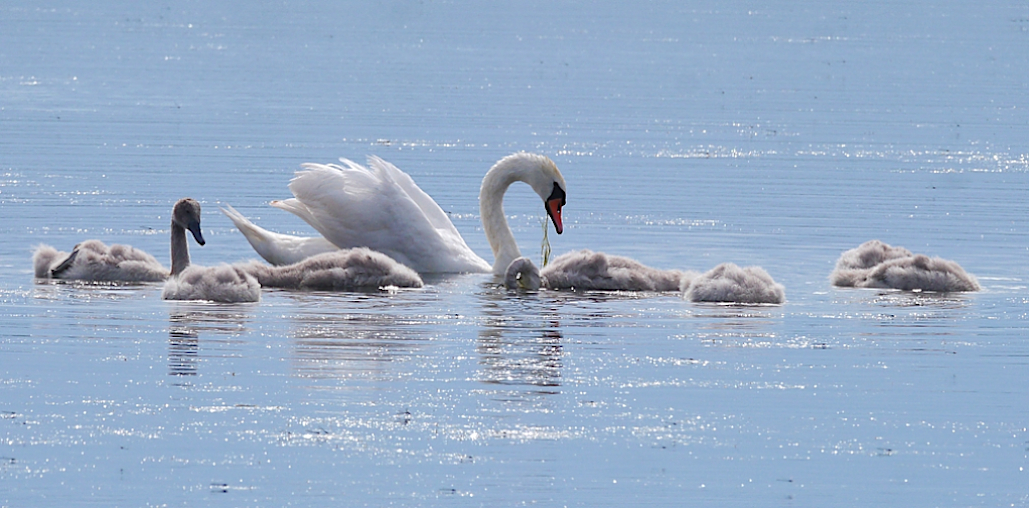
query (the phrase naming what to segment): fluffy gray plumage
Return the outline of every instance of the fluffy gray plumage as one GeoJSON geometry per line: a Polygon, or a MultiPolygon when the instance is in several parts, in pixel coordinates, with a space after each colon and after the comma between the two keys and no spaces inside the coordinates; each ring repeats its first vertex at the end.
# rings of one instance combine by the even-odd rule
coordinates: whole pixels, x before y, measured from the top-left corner
{"type": "Polygon", "coordinates": [[[419,288],[423,286],[423,281],[415,271],[397,262],[384,254],[365,248],[354,248],[319,254],[290,265],[280,266],[270,266],[255,260],[234,265],[257,279],[261,286],[292,289],[339,291],[382,288],[390,286],[419,288]]]}
{"type": "Polygon", "coordinates": [[[732,263],[723,263],[692,280],[685,292],[684,297],[688,300],[695,302],[733,303],[742,304],[782,304],[785,300],[784,286],[775,282],[765,270],[755,266],[742,268],[732,263]]]}
{"type": "Polygon", "coordinates": [[[165,280],[169,274],[168,270],[151,255],[141,250],[127,245],[115,244],[109,246],[98,240],[87,240],[76,245],[71,253],[61,252],[48,245],[41,245],[36,248],[33,257],[35,277],[41,279],[77,280],[95,282],[157,282],[165,280]]]}
{"type": "Polygon", "coordinates": [[[649,267],[629,258],[584,250],[561,255],[541,271],[527,257],[516,258],[508,267],[504,281],[506,287],[533,290],[541,288],[556,289],[645,291],[680,291],[686,299],[696,302],[721,302],[747,304],[770,303],[782,303],[785,299],[784,287],[776,282],[760,267],[741,268],[731,263],[725,263],[703,274],[691,271],[662,270],[649,267]]]}
{"type": "Polygon", "coordinates": [[[260,300],[261,287],[254,277],[239,268],[226,264],[211,266],[204,266],[192,265],[188,266],[181,272],[167,279],[162,292],[162,298],[166,300],[200,300],[224,303],[255,302],[260,300]]]}
{"type": "Polygon", "coordinates": [[[685,272],[677,270],[661,270],[646,266],[630,258],[585,250],[563,254],[558,257],[540,271],[526,257],[511,263],[505,275],[505,281],[512,272],[526,271],[528,278],[521,283],[530,289],[536,276],[531,272],[536,271],[539,280],[538,286],[553,289],[650,291],[680,291],[685,272]]]}
{"type": "Polygon", "coordinates": [[[941,292],[956,292],[977,291],[981,288],[976,278],[966,272],[958,263],[937,257],[915,254],[902,247],[894,247],[877,240],[870,240],[855,248],[844,252],[838,260],[835,269],[830,275],[830,280],[833,285],[841,287],[876,288],[941,292]]]}

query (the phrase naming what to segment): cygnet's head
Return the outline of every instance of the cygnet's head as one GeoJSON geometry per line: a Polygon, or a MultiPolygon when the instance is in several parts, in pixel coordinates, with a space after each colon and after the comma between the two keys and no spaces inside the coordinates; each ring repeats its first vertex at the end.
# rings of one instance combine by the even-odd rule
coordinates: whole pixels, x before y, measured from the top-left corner
{"type": "Polygon", "coordinates": [[[195,200],[191,198],[182,198],[173,206],[172,222],[190,231],[198,244],[205,245],[200,226],[201,208],[199,203],[195,200]]]}
{"type": "Polygon", "coordinates": [[[525,152],[519,152],[503,158],[494,167],[509,167],[512,173],[519,175],[519,179],[529,184],[538,195],[544,200],[546,212],[552,221],[558,234],[563,233],[563,224],[561,214],[561,209],[566,203],[566,186],[564,178],[554,162],[546,156],[525,152]]]}
{"type": "Polygon", "coordinates": [[[541,278],[539,270],[529,258],[523,257],[519,257],[512,261],[505,272],[504,284],[507,289],[538,290],[541,286],[541,278]]]}

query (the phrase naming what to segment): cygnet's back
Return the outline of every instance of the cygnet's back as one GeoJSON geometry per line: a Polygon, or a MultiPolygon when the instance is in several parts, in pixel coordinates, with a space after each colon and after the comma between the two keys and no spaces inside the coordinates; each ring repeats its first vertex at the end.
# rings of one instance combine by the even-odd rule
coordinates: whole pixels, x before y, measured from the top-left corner
{"type": "Polygon", "coordinates": [[[397,262],[384,254],[365,248],[354,248],[334,251],[316,255],[291,265],[279,266],[269,266],[255,260],[234,266],[254,276],[263,287],[272,287],[290,289],[336,291],[344,291],[390,287],[418,288],[423,286],[423,281],[414,270],[397,262]]]}
{"type": "Polygon", "coordinates": [[[969,274],[956,262],[936,257],[931,257],[921,254],[914,254],[907,249],[888,245],[878,240],[871,240],[841,254],[830,277],[831,284],[840,287],[847,287],[954,292],[977,291],[981,289],[977,279],[973,275],[969,274]]]}
{"type": "Polygon", "coordinates": [[[626,257],[584,250],[564,254],[555,259],[540,272],[541,279],[545,280],[544,286],[553,289],[613,290],[632,291],[680,291],[684,272],[677,270],[663,270],[650,267],[626,257]]]}
{"type": "Polygon", "coordinates": [[[755,266],[742,268],[732,263],[723,263],[710,270],[692,279],[683,295],[688,301],[701,302],[747,304],[782,304],[785,300],[785,288],[780,284],[776,283],[764,269],[755,266]]]}
{"type": "Polygon", "coordinates": [[[35,277],[41,279],[79,280],[97,282],[127,282],[131,283],[164,281],[168,276],[168,270],[151,255],[139,249],[127,245],[115,244],[109,246],[98,240],[87,240],[75,246],[71,253],[61,252],[48,245],[41,245],[36,248],[33,259],[35,277]]]}

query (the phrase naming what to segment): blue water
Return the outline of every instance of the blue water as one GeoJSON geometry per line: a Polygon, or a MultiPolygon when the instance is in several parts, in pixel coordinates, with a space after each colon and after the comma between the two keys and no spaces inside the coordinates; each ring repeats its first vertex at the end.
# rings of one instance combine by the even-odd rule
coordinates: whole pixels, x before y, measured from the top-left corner
{"type": "MultiPolygon", "coordinates": [[[[546,2],[485,5],[468,2],[251,4],[201,1],[177,4],[17,2],[0,5],[0,432],[0,505],[426,505],[1029,506],[1029,270],[1029,6],[1006,2],[910,4],[867,2],[592,5],[546,2]],[[248,244],[216,208],[229,203],[269,230],[314,235],[303,222],[266,204],[289,195],[286,185],[300,163],[380,155],[406,171],[449,213],[471,247],[491,260],[478,218],[478,182],[493,161],[518,149],[553,157],[569,183],[565,235],[549,234],[555,254],[583,248],[630,256],[653,266],[704,271],[722,262],[762,266],[787,289],[785,306],[733,307],[691,304],[672,294],[514,294],[496,288],[484,274],[432,279],[423,291],[336,294],[266,291],[260,304],[226,305],[161,301],[159,284],[123,287],[33,283],[30,259],[33,246],[44,242],[64,250],[89,237],[143,248],[167,264],[169,212],[176,199],[189,195],[203,203],[206,247],[192,246],[193,262],[209,264],[255,257],[248,244]],[[941,295],[832,288],[826,279],[840,253],[872,238],[958,261],[985,286],[979,294],[941,295]]],[[[511,189],[504,204],[524,253],[538,258],[543,208],[528,187],[511,189]]]]}

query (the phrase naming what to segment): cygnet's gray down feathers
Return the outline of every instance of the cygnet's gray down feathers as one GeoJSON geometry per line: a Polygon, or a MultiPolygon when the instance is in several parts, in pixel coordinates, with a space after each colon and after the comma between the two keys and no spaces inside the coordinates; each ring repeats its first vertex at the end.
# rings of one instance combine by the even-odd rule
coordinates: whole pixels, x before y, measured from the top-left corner
{"type": "Polygon", "coordinates": [[[162,298],[166,300],[203,300],[223,303],[256,302],[260,300],[261,287],[253,276],[238,268],[227,264],[221,264],[213,266],[190,265],[178,274],[169,278],[165,283],[162,293],[162,298]]]}
{"type": "Polygon", "coordinates": [[[41,279],[79,280],[97,282],[157,282],[165,280],[168,276],[168,270],[151,255],[141,250],[127,245],[115,244],[109,246],[98,240],[88,240],[77,244],[71,253],[61,252],[48,245],[39,245],[34,252],[33,259],[35,277],[41,279]]]}
{"type": "Polygon", "coordinates": [[[566,253],[556,258],[539,272],[542,287],[553,289],[606,290],[643,291],[680,291],[682,282],[686,274],[678,270],[662,270],[649,267],[626,257],[585,250],[566,253]]]}
{"type": "Polygon", "coordinates": [[[877,240],[870,240],[855,248],[844,252],[838,260],[835,269],[830,275],[830,280],[833,285],[841,287],[874,288],[947,292],[977,291],[981,289],[977,280],[973,275],[969,274],[956,262],[936,257],[931,257],[921,254],[915,254],[902,247],[894,247],[877,240]]]}
{"type": "Polygon", "coordinates": [[[760,267],[754,266],[742,268],[732,263],[723,263],[692,280],[685,292],[684,297],[688,300],[695,302],[734,303],[743,304],[782,304],[785,300],[785,290],[783,285],[776,283],[768,273],[760,267]]]}
{"type": "Polygon", "coordinates": [[[354,248],[319,254],[290,265],[278,266],[270,266],[255,260],[233,265],[254,276],[261,286],[290,289],[337,291],[372,289],[391,286],[399,287],[418,288],[423,287],[423,281],[416,272],[381,253],[365,248],[354,248]]]}
{"type": "Polygon", "coordinates": [[[772,303],[779,304],[785,302],[785,292],[783,286],[777,283],[760,267],[741,268],[731,263],[724,263],[703,274],[691,271],[662,270],[649,267],[628,258],[583,250],[561,255],[541,271],[527,257],[517,258],[509,266],[505,274],[505,287],[534,290],[541,287],[553,289],[644,291],[678,291],[689,301],[750,304],[772,303]]]}

